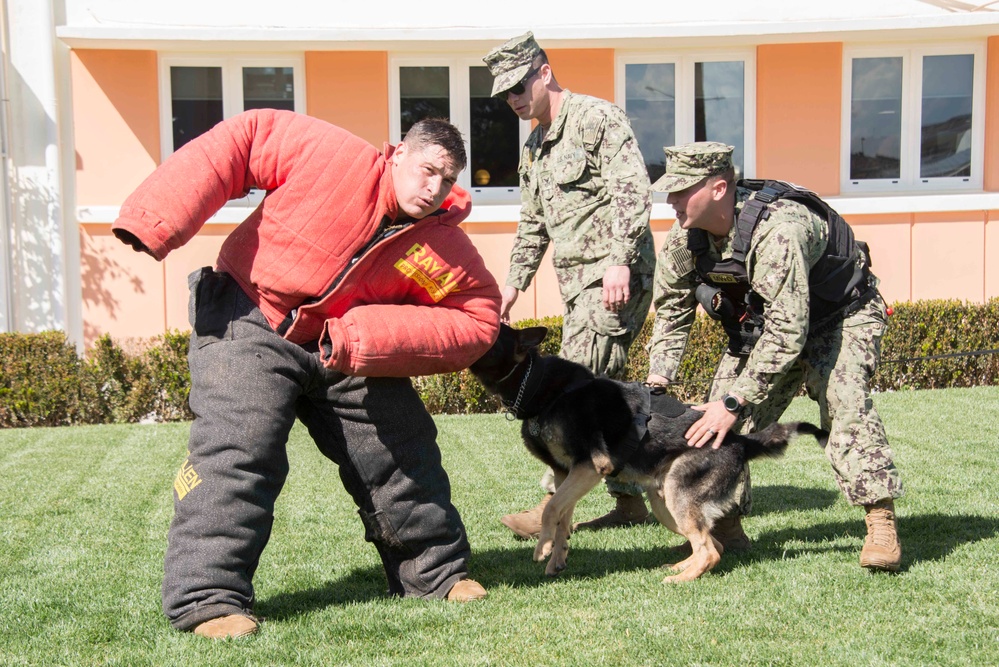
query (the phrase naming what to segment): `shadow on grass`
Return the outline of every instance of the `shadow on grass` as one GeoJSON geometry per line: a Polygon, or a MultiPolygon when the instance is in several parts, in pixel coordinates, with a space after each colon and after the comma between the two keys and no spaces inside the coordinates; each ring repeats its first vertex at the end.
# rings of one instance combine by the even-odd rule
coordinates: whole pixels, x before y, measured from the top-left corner
{"type": "MultiPolygon", "coordinates": [[[[287,619],[331,606],[342,606],[388,598],[386,580],[381,568],[368,568],[355,569],[341,577],[314,588],[275,595],[257,602],[254,610],[263,617],[276,620],[287,619]]],[[[471,564],[472,577],[487,587],[506,586],[521,589],[541,587],[551,584],[553,580],[544,575],[545,563],[536,563],[531,559],[534,544],[511,537],[509,547],[473,551],[471,564]]],[[[659,546],[621,551],[587,548],[570,548],[570,567],[558,577],[559,581],[582,579],[598,579],[617,572],[654,569],[663,565],[665,556],[660,537],[651,539],[659,546]]]]}
{"type": "Polygon", "coordinates": [[[255,612],[264,617],[277,620],[290,618],[328,607],[368,602],[379,599],[387,598],[387,581],[381,568],[368,567],[351,571],[343,577],[330,581],[319,587],[278,594],[256,602],[255,612]]]}
{"type": "MultiPolygon", "coordinates": [[[[739,569],[753,563],[792,559],[810,554],[829,552],[859,552],[866,530],[859,509],[857,520],[819,523],[802,530],[789,528],[764,532],[757,536],[751,551],[727,553],[713,572],[723,573],[739,569]],[[842,545],[843,538],[851,539],[854,544],[842,545]]],[[[915,563],[942,561],[960,546],[999,536],[999,518],[975,515],[951,515],[935,513],[900,517],[899,528],[903,546],[901,576],[915,563]]],[[[362,568],[312,589],[279,594],[258,603],[257,610],[263,616],[276,619],[293,617],[330,606],[360,603],[386,598],[386,581],[381,568],[362,568]]],[[[658,569],[681,558],[663,545],[664,538],[651,532],[665,527],[649,526],[635,529],[619,528],[614,531],[647,530],[655,546],[622,550],[614,550],[570,545],[569,568],[558,577],[559,581],[595,579],[621,572],[658,569]]],[[[549,585],[553,580],[544,575],[545,564],[532,562],[533,542],[517,540],[511,536],[509,546],[475,551],[472,557],[473,576],[488,589],[492,587],[534,588],[549,585]]],[[[811,498],[817,510],[826,504],[825,492],[787,487],[764,487],[788,500],[787,488],[811,498]]],[[[671,544],[676,542],[670,533],[671,544]]]]}
{"type": "Polygon", "coordinates": [[[826,509],[834,505],[839,497],[839,493],[829,489],[811,488],[782,485],[754,486],[752,488],[752,511],[751,516],[759,516],[789,510],[805,511],[826,509]]]}
{"type": "MultiPolygon", "coordinates": [[[[714,571],[725,572],[756,562],[793,559],[805,555],[824,552],[855,552],[858,558],[866,531],[862,511],[858,508],[857,521],[819,523],[802,530],[792,528],[765,532],[758,536],[751,551],[727,553],[714,571]],[[845,546],[841,543],[844,538],[852,539],[854,544],[845,546]],[[786,546],[790,541],[795,546],[786,546]]],[[[961,546],[996,537],[999,533],[999,518],[979,515],[951,515],[935,513],[900,517],[898,527],[903,549],[900,573],[904,573],[915,564],[943,560],[961,546]]]]}

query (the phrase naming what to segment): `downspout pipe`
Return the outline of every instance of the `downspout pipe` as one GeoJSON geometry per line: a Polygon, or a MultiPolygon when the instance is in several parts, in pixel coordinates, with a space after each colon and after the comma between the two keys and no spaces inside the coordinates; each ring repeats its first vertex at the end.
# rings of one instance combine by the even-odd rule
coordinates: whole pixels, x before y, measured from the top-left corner
{"type": "Polygon", "coordinates": [[[9,47],[7,9],[7,0],[0,0],[0,332],[9,332],[13,330],[13,293],[10,262],[11,256],[12,219],[9,127],[8,123],[9,101],[7,84],[9,61],[9,47]]]}

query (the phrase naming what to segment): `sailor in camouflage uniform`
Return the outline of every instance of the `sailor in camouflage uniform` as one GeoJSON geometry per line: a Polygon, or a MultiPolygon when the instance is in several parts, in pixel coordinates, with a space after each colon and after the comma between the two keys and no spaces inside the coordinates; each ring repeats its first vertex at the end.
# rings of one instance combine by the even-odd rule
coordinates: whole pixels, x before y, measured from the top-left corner
{"type": "MultiPolygon", "coordinates": [[[[732,147],[710,141],[666,148],[666,173],[651,189],[665,192],[678,217],[658,255],[654,304],[656,317],[650,345],[650,383],[667,383],[675,379],[698,303],[724,326],[731,342],[717,370],[706,404],[696,407],[706,414],[687,431],[688,445],[718,447],[729,429],[759,430],[778,420],[802,384],[819,405],[822,427],[831,431],[826,452],[839,486],[851,504],[865,507],[868,532],[859,561],[864,568],[893,571],[899,568],[902,550],[897,535],[893,499],[902,496],[901,482],[883,426],[871,400],[870,383],[879,360],[881,339],[887,326],[885,306],[864,244],[855,240],[848,224],[814,194],[781,181],[733,181],[732,147]]],[[[738,515],[721,520],[714,535],[723,543],[749,546],[738,515]]],[[[749,511],[749,468],[744,471],[741,515],[749,511]]]]}
{"type": "MultiPolygon", "coordinates": [[[[583,364],[599,375],[619,378],[625,370],[629,349],[649,314],[655,259],[654,243],[649,224],[650,206],[649,182],[644,162],[625,112],[605,100],[573,93],[559,86],[543,51],[529,31],[490,51],[484,60],[494,78],[492,94],[505,100],[521,119],[538,121],[523,148],[519,168],[522,202],[520,220],[511,254],[510,269],[502,295],[501,316],[506,323],[520,292],[528,288],[550,243],[553,247],[553,260],[564,309],[561,357],[583,364]]],[[[610,481],[607,488],[617,500],[614,512],[576,527],[598,528],[644,522],[648,516],[640,487],[610,481]]],[[[542,510],[555,487],[550,469],[541,482],[548,494],[539,507],[502,518],[504,523],[522,537],[537,535],[542,510]]]]}

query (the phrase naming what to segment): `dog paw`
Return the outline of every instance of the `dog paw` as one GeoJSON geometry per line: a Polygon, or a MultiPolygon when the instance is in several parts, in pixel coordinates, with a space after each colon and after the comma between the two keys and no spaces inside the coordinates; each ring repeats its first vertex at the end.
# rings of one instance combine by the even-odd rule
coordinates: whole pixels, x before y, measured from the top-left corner
{"type": "Polygon", "coordinates": [[[556,576],[562,572],[566,567],[568,551],[568,544],[562,541],[553,548],[549,562],[546,569],[547,576],[556,576]]]}
{"type": "Polygon", "coordinates": [[[666,567],[671,570],[675,572],[681,572],[689,567],[693,559],[692,556],[674,564],[667,565],[666,567]]]}
{"type": "Polygon", "coordinates": [[[566,565],[565,561],[557,562],[556,559],[552,559],[548,564],[545,571],[546,576],[555,578],[560,575],[562,571],[566,569],[566,565]]]}
{"type": "Polygon", "coordinates": [[[533,558],[534,562],[541,562],[548,558],[552,551],[553,547],[553,540],[547,540],[545,541],[539,541],[534,551],[533,558]]]}
{"type": "Polygon", "coordinates": [[[675,575],[669,576],[663,579],[663,584],[678,584],[693,581],[699,578],[707,570],[702,570],[699,568],[689,568],[675,575]]]}

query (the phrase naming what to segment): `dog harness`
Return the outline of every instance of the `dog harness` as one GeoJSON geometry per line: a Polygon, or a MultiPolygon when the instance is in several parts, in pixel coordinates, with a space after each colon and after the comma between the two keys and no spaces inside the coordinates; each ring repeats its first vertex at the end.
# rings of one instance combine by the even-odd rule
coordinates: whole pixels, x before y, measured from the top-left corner
{"type": "MultiPolygon", "coordinates": [[[[643,383],[620,383],[625,401],[632,413],[632,419],[627,433],[618,444],[611,458],[613,470],[608,476],[617,477],[648,437],[648,425],[653,415],[669,419],[677,418],[686,412],[688,406],[677,399],[666,394],[664,388],[651,386],[643,383]]],[[[528,409],[544,380],[545,372],[533,373],[534,352],[512,370],[511,374],[526,361],[527,368],[514,401],[503,401],[508,420],[523,419],[531,436],[539,437],[541,433],[540,414],[528,415],[528,409]]],[[[588,378],[569,385],[562,390],[563,396],[583,387],[595,378],[588,378]]]]}
{"type": "Polygon", "coordinates": [[[629,387],[637,388],[633,396],[628,396],[628,404],[632,411],[632,421],[627,435],[622,439],[616,453],[611,459],[614,469],[608,476],[617,477],[623,470],[638,449],[648,436],[648,423],[652,416],[650,387],[637,383],[629,383],[629,387]]]}
{"type": "Polygon", "coordinates": [[[668,419],[678,418],[686,412],[688,406],[677,399],[665,393],[664,387],[654,387],[644,383],[627,383],[626,386],[634,391],[628,391],[627,402],[633,413],[632,424],[627,435],[620,444],[616,457],[612,457],[613,471],[609,476],[616,477],[624,468],[648,437],[648,425],[653,415],[668,419]]]}

